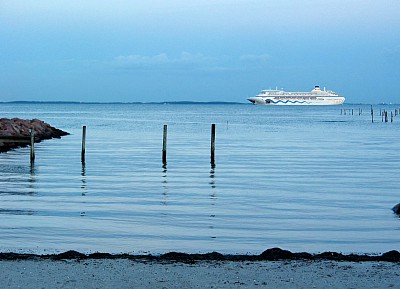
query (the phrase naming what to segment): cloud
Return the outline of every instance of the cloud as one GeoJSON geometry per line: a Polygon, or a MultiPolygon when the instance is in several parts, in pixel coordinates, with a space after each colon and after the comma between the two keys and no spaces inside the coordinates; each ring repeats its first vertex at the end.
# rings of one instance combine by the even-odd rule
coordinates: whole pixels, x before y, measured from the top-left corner
{"type": "Polygon", "coordinates": [[[200,53],[194,54],[187,52],[182,52],[178,57],[172,57],[165,53],[162,53],[150,56],[137,54],[125,55],[121,55],[114,58],[113,65],[119,69],[134,70],[185,70],[215,72],[223,72],[243,70],[243,66],[247,68],[256,67],[269,63],[271,56],[267,54],[246,54],[239,57],[222,56],[218,58],[207,56],[200,53]]]}
{"type": "Polygon", "coordinates": [[[186,52],[182,52],[178,57],[172,57],[165,53],[162,53],[155,55],[150,56],[144,55],[135,54],[127,55],[116,56],[113,62],[117,68],[132,70],[149,69],[174,69],[179,70],[183,69],[200,70],[212,70],[216,68],[214,67],[219,67],[217,59],[211,57],[207,57],[202,54],[194,54],[186,52]]]}

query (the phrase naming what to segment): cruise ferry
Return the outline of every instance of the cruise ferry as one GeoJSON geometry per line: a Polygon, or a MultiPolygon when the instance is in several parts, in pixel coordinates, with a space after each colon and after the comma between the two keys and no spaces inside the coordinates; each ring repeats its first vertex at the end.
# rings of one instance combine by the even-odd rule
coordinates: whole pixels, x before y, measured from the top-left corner
{"type": "Polygon", "coordinates": [[[339,105],[344,103],[345,99],[343,96],[339,95],[335,92],[330,90],[321,89],[317,84],[312,91],[308,92],[287,92],[283,90],[262,90],[259,94],[254,97],[247,99],[254,104],[275,105],[339,105]]]}

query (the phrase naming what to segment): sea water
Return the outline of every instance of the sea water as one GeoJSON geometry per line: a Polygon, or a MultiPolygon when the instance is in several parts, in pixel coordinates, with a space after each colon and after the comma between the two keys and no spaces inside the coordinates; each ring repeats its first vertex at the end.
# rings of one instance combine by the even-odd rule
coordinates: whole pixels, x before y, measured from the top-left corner
{"type": "Polygon", "coordinates": [[[396,116],[393,122],[382,122],[380,112],[384,110],[393,111],[399,107],[390,105],[374,106],[374,123],[371,122],[370,105],[352,105],[321,107],[291,107],[257,106],[249,104],[89,104],[67,103],[1,103],[0,117],[38,118],[71,134],[60,139],[47,140],[35,145],[36,158],[34,164],[29,163],[29,146],[0,154],[0,251],[47,253],[74,250],[82,252],[139,253],[159,254],[170,251],[193,253],[212,252],[257,254],[268,248],[279,247],[296,252],[340,251],[346,253],[379,253],[399,248],[400,220],[390,209],[400,201],[399,177],[400,173],[399,148],[400,117],[396,116]],[[213,122],[216,126],[215,164],[210,164],[210,135],[213,122]],[[168,124],[167,163],[162,163],[163,127],[168,124]],[[82,125],[87,126],[85,163],[81,163],[82,125]]]}

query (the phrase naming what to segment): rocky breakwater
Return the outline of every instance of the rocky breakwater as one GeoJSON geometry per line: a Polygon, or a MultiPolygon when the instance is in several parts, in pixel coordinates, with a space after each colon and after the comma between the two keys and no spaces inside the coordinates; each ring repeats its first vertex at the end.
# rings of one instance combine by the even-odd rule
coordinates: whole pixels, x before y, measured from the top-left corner
{"type": "Polygon", "coordinates": [[[6,118],[0,118],[0,152],[5,152],[16,148],[26,146],[30,144],[18,141],[18,138],[25,137],[30,137],[31,134],[30,129],[34,129],[35,142],[39,142],[46,139],[59,138],[63,136],[70,134],[54,127],[38,119],[26,120],[18,118],[14,118],[10,119],[6,118]]]}

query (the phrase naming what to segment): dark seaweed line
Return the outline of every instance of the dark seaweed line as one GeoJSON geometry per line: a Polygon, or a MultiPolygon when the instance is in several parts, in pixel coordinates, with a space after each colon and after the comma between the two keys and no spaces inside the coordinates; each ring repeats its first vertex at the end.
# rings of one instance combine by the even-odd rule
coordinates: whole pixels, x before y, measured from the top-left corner
{"type": "Polygon", "coordinates": [[[71,250],[58,254],[39,255],[33,254],[7,253],[0,253],[0,260],[77,260],[100,259],[127,259],[137,261],[165,261],[174,262],[193,263],[203,261],[268,261],[291,260],[306,260],[315,261],[322,260],[343,261],[360,262],[375,261],[400,262],[400,252],[395,250],[389,251],[380,255],[364,255],[352,254],[346,255],[335,252],[325,252],[317,254],[312,254],[305,252],[297,253],[293,253],[289,251],[278,248],[272,248],[266,250],[259,255],[232,255],[228,254],[224,255],[220,253],[216,252],[201,254],[192,254],[176,252],[171,252],[157,256],[149,255],[114,254],[96,252],[98,253],[86,254],[71,250]]]}

